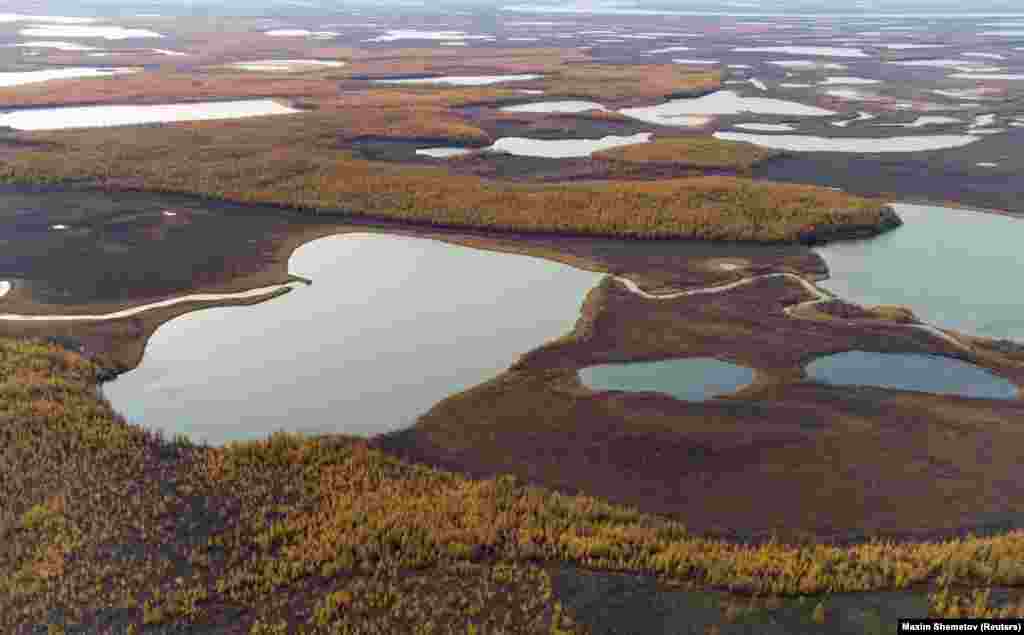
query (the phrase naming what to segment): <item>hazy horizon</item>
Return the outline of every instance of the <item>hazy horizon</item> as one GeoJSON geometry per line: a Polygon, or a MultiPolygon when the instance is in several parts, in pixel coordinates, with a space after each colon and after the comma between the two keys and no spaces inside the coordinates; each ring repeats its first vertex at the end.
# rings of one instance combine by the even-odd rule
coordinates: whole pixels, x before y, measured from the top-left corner
{"type": "Polygon", "coordinates": [[[347,14],[386,8],[399,8],[411,14],[464,10],[503,14],[580,14],[600,16],[631,15],[753,16],[762,15],[814,16],[819,15],[896,17],[912,14],[916,17],[973,19],[1024,16],[1019,3],[1008,0],[980,3],[964,3],[951,0],[858,0],[854,3],[823,3],[812,0],[784,0],[780,2],[762,2],[755,0],[728,0],[724,2],[698,0],[682,3],[665,0],[572,0],[564,1],[496,0],[492,1],[444,0],[429,3],[422,0],[280,0],[256,3],[245,0],[140,0],[133,2],[122,0],[91,0],[87,2],[14,2],[4,9],[5,13],[80,15],[115,12],[121,15],[165,12],[172,15],[188,14],[198,10],[205,14],[297,16],[333,13],[347,14]]]}

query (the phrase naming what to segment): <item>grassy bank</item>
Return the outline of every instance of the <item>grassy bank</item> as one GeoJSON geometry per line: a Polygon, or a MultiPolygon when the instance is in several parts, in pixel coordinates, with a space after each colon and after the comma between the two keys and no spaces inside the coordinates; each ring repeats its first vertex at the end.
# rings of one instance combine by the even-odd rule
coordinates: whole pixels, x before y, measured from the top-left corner
{"type": "Polygon", "coordinates": [[[680,237],[723,240],[796,241],[810,231],[832,236],[852,227],[881,232],[892,221],[883,203],[819,187],[770,183],[730,177],[714,177],[544,185],[516,185],[451,174],[444,168],[405,166],[354,159],[338,140],[382,131],[391,136],[438,136],[457,142],[479,141],[481,132],[470,124],[423,116],[429,110],[412,110],[415,122],[403,114],[391,122],[388,108],[379,110],[379,130],[360,122],[358,135],[348,131],[356,111],[345,109],[277,117],[134,128],[130,136],[119,130],[102,129],[17,135],[17,140],[40,144],[0,155],[0,179],[17,182],[85,181],[107,186],[191,193],[242,202],[273,203],[317,211],[338,211],[428,224],[537,232],[564,232],[621,237],[654,238],[680,237]]]}
{"type": "Polygon", "coordinates": [[[619,102],[630,101],[638,103],[661,99],[670,96],[697,95],[720,87],[721,75],[719,71],[689,71],[678,65],[670,64],[644,65],[579,64],[560,67],[546,77],[541,85],[545,91],[545,98],[559,97],[619,102]]]}
{"type": "Polygon", "coordinates": [[[595,153],[592,157],[603,159],[633,163],[657,163],[680,164],[701,168],[716,168],[746,170],[780,153],[747,143],[723,140],[705,136],[656,139],[651,142],[620,147],[595,153]]]}
{"type": "MultiPolygon", "coordinates": [[[[39,342],[1,340],[0,345],[0,449],[0,571],[0,626],[6,632],[26,632],[34,625],[113,627],[135,632],[161,624],[189,625],[193,632],[273,633],[380,632],[475,632],[581,632],[553,598],[545,563],[568,562],[587,567],[654,573],[673,580],[743,592],[794,594],[900,588],[931,580],[953,585],[1018,585],[1024,582],[1024,534],[1016,532],[994,537],[907,544],[874,542],[850,547],[769,544],[746,546],[689,535],[682,524],[583,496],[565,496],[505,477],[477,480],[399,461],[355,439],[274,436],[264,441],[212,449],[161,439],[123,422],[95,393],[95,366],[76,355],[39,342]]],[[[963,600],[946,595],[941,606],[961,606],[963,600]]]]}
{"type": "Polygon", "coordinates": [[[242,99],[262,97],[299,98],[331,97],[337,94],[336,84],[304,75],[283,77],[279,75],[269,77],[261,74],[227,73],[202,75],[160,70],[127,74],[100,81],[93,78],[58,80],[54,85],[30,84],[0,89],[0,102],[9,107],[65,106],[83,104],[146,103],[150,104],[183,101],[242,99]]]}
{"type": "Polygon", "coordinates": [[[531,55],[491,56],[475,62],[452,52],[419,58],[407,50],[369,55],[349,50],[350,67],[293,77],[216,69],[198,76],[158,70],[104,80],[67,80],[57,92],[31,85],[0,91],[0,100],[13,105],[158,102],[188,99],[271,96],[291,99],[305,111],[295,115],[133,127],[128,135],[123,128],[7,134],[0,136],[0,179],[12,182],[84,182],[109,187],[189,193],[242,202],[272,203],[320,212],[339,212],[444,226],[645,238],[688,238],[777,242],[797,241],[810,235],[841,236],[850,228],[882,232],[892,221],[879,202],[811,186],[785,185],[726,177],[625,180],[652,163],[668,162],[702,168],[746,169],[771,155],[753,146],[701,138],[660,141],[606,155],[616,160],[606,179],[592,183],[518,185],[450,172],[445,168],[391,165],[354,158],[349,151],[353,144],[371,138],[485,146],[494,140],[465,107],[524,100],[524,95],[505,87],[385,86],[364,81],[377,66],[403,72],[455,73],[482,72],[475,64],[493,67],[493,72],[537,72],[542,77],[520,84],[545,90],[545,98],[595,99],[607,103],[651,103],[667,96],[707,92],[721,85],[718,72],[688,71],[675,64],[623,65],[585,63],[570,50],[542,50],[531,55]]]}
{"type": "Polygon", "coordinates": [[[346,103],[356,96],[359,116],[374,117],[374,108],[392,106],[414,107],[425,100],[457,106],[473,103],[496,103],[512,99],[522,101],[525,97],[514,88],[531,87],[544,91],[544,99],[561,98],[593,99],[611,103],[652,103],[673,94],[700,94],[720,87],[719,72],[691,72],[673,64],[621,65],[583,63],[588,59],[571,50],[539,50],[526,53],[495,50],[484,54],[476,49],[470,58],[463,52],[406,49],[386,52],[347,51],[347,66],[287,74],[248,71],[222,66],[206,67],[197,72],[181,72],[167,68],[155,69],[98,80],[94,78],[58,80],[44,86],[32,84],[0,88],[0,103],[14,108],[89,104],[140,103],[236,99],[261,97],[302,98],[326,104],[346,103]],[[539,79],[516,82],[514,86],[460,87],[371,84],[365,78],[404,77],[410,75],[463,75],[538,74],[539,79]],[[474,94],[476,98],[466,100],[461,96],[474,94]]]}

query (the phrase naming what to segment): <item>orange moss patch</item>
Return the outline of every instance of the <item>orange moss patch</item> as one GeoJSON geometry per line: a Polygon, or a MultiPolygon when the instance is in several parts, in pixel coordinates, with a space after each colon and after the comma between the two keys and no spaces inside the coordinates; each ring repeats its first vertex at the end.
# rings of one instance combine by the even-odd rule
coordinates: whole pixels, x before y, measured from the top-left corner
{"type": "MultiPolygon", "coordinates": [[[[94,366],[46,344],[0,339],[0,442],[5,458],[0,464],[0,598],[0,630],[16,633],[50,619],[56,606],[69,626],[90,628],[100,619],[117,619],[116,631],[161,624],[236,634],[312,631],[411,632],[427,619],[442,632],[581,633],[552,597],[551,581],[539,563],[562,563],[656,575],[674,581],[758,594],[801,594],[907,588],[915,584],[966,585],[1020,585],[1024,580],[1024,532],[933,542],[872,542],[850,546],[768,543],[749,546],[692,535],[681,523],[583,495],[565,495],[505,477],[475,479],[398,460],[362,441],[335,436],[306,438],[281,433],[261,441],[211,448],[164,441],[122,421],[96,393],[94,366]],[[56,418],[33,415],[30,403],[50,390],[68,404],[68,415],[56,418]],[[47,376],[34,384],[12,383],[15,368],[44,370],[47,376]]],[[[969,599],[938,593],[931,599],[934,613],[958,615],[996,614],[983,590],[969,599]]]]}
{"type": "Polygon", "coordinates": [[[615,122],[623,123],[636,121],[632,119],[614,111],[595,110],[597,109],[580,113],[561,115],[559,117],[571,118],[596,121],[615,122]]]}
{"type": "Polygon", "coordinates": [[[635,163],[671,163],[704,168],[728,168],[745,170],[781,153],[759,147],[751,143],[722,140],[711,137],[660,138],[648,143],[625,146],[595,153],[594,158],[635,163]]]}
{"type": "Polygon", "coordinates": [[[102,78],[56,80],[0,89],[0,105],[21,107],[34,106],[109,103],[138,103],[142,104],[165,103],[169,101],[266,97],[290,97],[327,98],[337,94],[336,83],[304,78],[283,78],[279,76],[270,77],[259,74],[238,72],[227,74],[196,75],[176,72],[152,71],[102,78]]]}
{"type": "Polygon", "coordinates": [[[369,114],[364,111],[376,108],[427,109],[451,108],[484,103],[498,103],[515,99],[522,99],[522,95],[511,89],[496,87],[461,87],[417,86],[398,85],[388,88],[376,85],[366,90],[349,92],[330,99],[317,101],[321,108],[333,110],[358,110],[362,114],[369,114]]]}
{"type": "Polygon", "coordinates": [[[575,64],[567,65],[545,78],[541,85],[546,98],[555,97],[590,99],[601,101],[648,103],[673,95],[688,94],[698,94],[717,89],[720,85],[721,75],[716,71],[693,72],[674,64],[624,65],[575,64]]]}
{"type": "Polygon", "coordinates": [[[397,461],[360,443],[308,440],[278,434],[267,441],[214,450],[210,454],[227,453],[220,476],[222,486],[242,486],[260,473],[303,474],[312,505],[295,507],[278,522],[265,524],[254,540],[266,555],[292,563],[291,574],[299,577],[313,572],[359,570],[362,562],[388,561],[399,567],[422,568],[453,559],[516,561],[540,559],[572,562],[593,568],[652,572],[671,578],[749,593],[804,594],[901,588],[939,578],[970,584],[988,580],[1001,584],[1018,584],[1024,579],[1020,559],[1024,549],[1023,532],[942,542],[872,542],[846,547],[819,544],[789,545],[773,542],[752,546],[688,535],[682,524],[581,495],[568,496],[524,485],[512,477],[478,480],[397,461]],[[316,464],[317,470],[302,470],[316,464]]]}
{"type": "Polygon", "coordinates": [[[353,74],[386,75],[427,74],[516,74],[553,72],[570,63],[590,61],[589,53],[573,48],[502,49],[486,48],[459,49],[455,48],[437,48],[425,49],[415,48],[359,50],[352,53],[350,66],[346,69],[353,74]]]}

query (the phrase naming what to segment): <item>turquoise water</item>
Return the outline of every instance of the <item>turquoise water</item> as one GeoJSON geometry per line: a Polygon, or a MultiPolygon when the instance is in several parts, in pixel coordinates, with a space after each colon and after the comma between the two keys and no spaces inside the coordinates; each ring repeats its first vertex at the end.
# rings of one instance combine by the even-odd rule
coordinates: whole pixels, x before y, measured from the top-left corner
{"type": "Polygon", "coordinates": [[[703,401],[717,396],[734,392],[752,381],[754,374],[751,369],[712,358],[692,358],[660,361],[602,365],[585,368],[580,371],[581,381],[590,388],[597,390],[646,391],[662,392],[682,400],[693,401],[703,401]]]}
{"type": "Polygon", "coordinates": [[[441,399],[491,378],[509,367],[520,355],[573,329],[584,296],[602,276],[553,262],[519,255],[483,251],[425,239],[371,234],[346,234],[319,239],[298,248],[289,261],[290,270],[314,282],[255,306],[217,308],[188,313],[161,326],[148,343],[140,367],[102,386],[104,394],[131,422],[211,443],[264,437],[281,428],[296,432],[371,435],[403,428],[441,399]]]}
{"type": "Polygon", "coordinates": [[[827,261],[831,278],[819,285],[847,300],[862,304],[896,304],[910,306],[920,318],[937,326],[988,337],[1024,341],[1024,294],[1019,292],[1024,275],[1024,221],[1009,217],[933,206],[897,204],[895,208],[905,222],[904,226],[872,239],[831,244],[815,250],[827,261]]]}
{"type": "Polygon", "coordinates": [[[812,379],[829,384],[874,386],[893,389],[996,399],[1016,399],[1018,392],[1016,386],[1009,381],[977,366],[955,359],[937,356],[914,354],[894,354],[853,351],[833,355],[816,360],[807,366],[807,374],[812,379]]]}

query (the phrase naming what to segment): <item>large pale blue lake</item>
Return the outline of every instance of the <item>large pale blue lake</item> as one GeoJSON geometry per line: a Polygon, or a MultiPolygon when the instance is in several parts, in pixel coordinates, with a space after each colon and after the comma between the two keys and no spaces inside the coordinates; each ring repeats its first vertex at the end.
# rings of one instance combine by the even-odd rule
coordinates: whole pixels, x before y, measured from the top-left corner
{"type": "Polygon", "coordinates": [[[553,262],[519,255],[483,251],[425,239],[375,234],[347,234],[318,239],[299,248],[288,263],[292,272],[312,279],[314,283],[255,306],[216,308],[190,313],[162,325],[149,341],[140,366],[102,387],[105,395],[131,422],[211,443],[264,437],[279,428],[308,433],[370,435],[406,427],[437,401],[501,373],[523,353],[572,330],[585,294],[602,276],[553,262]]]}
{"type": "Polygon", "coordinates": [[[922,319],[937,326],[993,338],[1024,341],[1024,295],[1020,291],[1024,273],[1024,221],[1009,217],[934,206],[896,204],[895,208],[904,221],[904,226],[872,239],[829,244],[816,250],[827,262],[831,279],[819,284],[845,299],[865,305],[894,304],[909,306],[922,319]]]}

